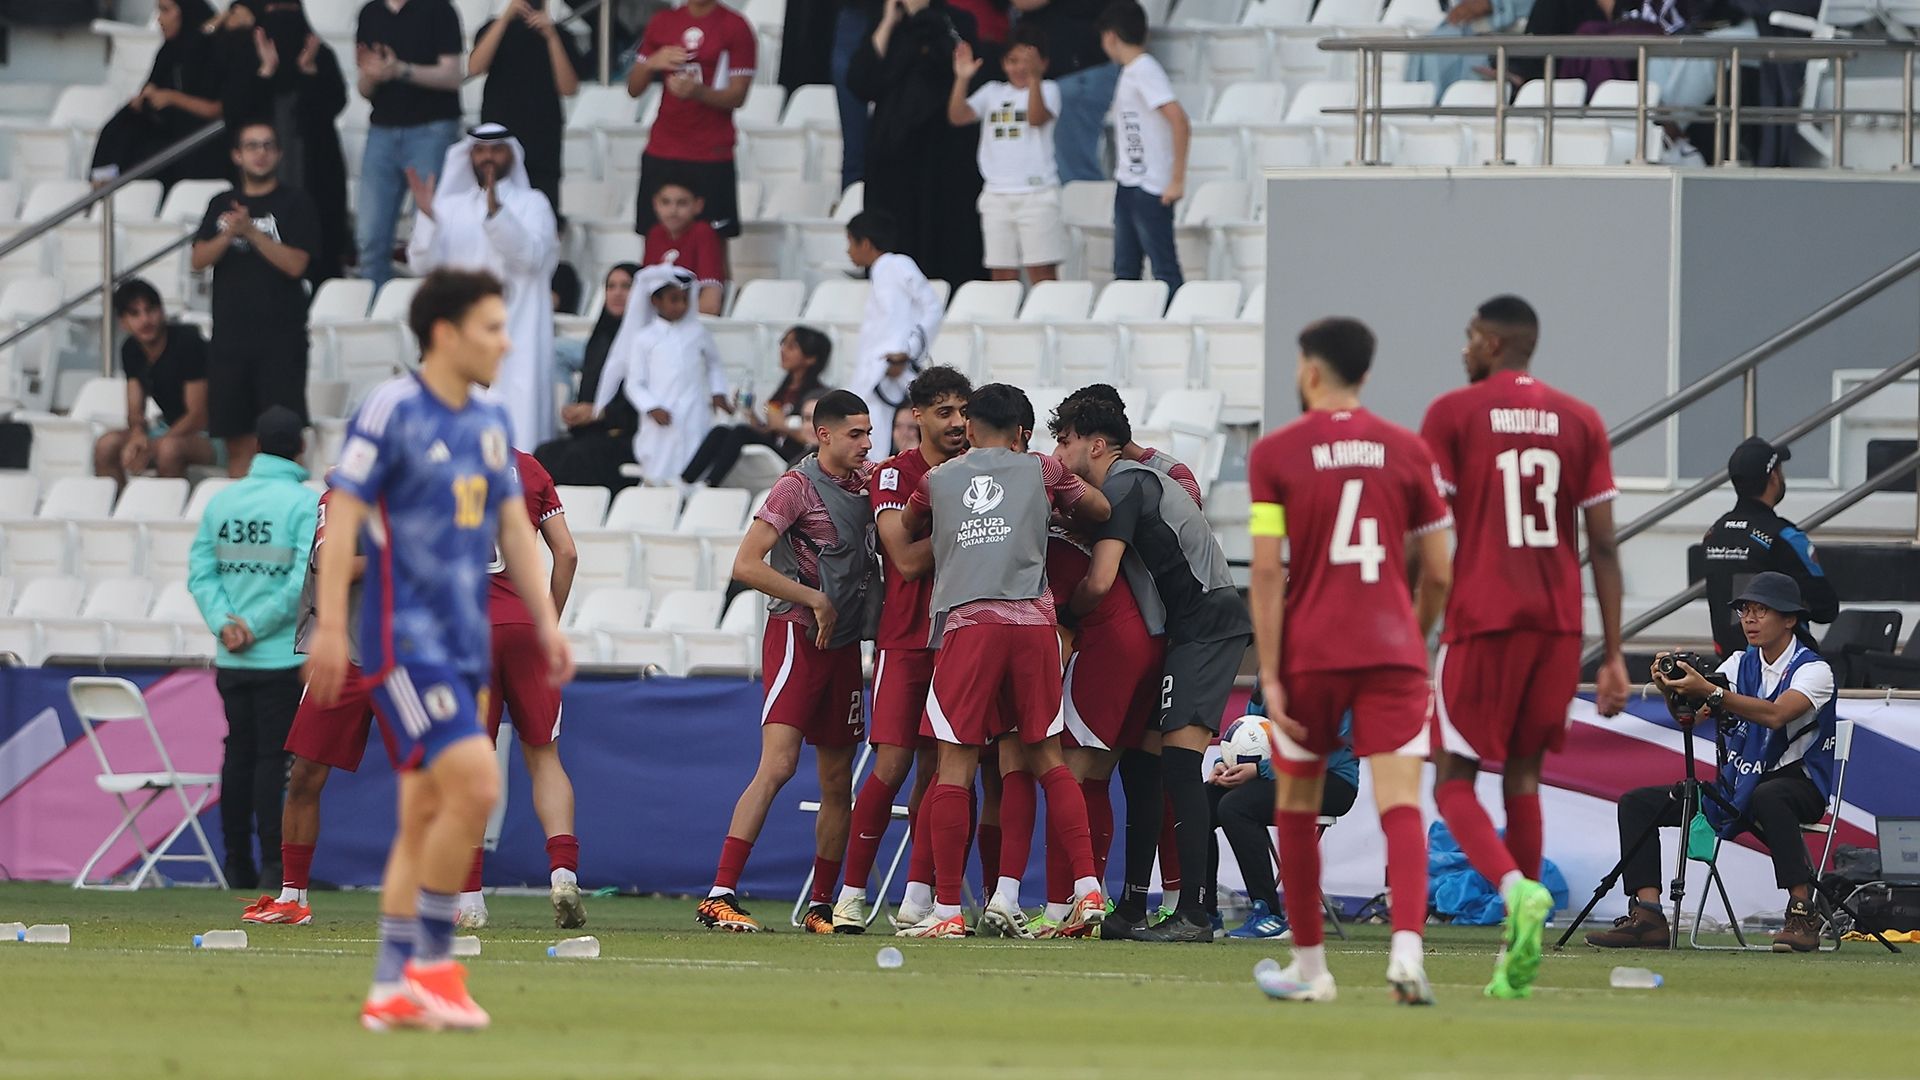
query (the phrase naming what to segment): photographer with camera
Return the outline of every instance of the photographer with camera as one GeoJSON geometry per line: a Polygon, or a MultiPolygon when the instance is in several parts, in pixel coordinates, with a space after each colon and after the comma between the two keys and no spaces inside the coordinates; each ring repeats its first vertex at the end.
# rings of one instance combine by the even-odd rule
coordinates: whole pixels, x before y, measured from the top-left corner
{"type": "MultiPolygon", "coordinates": [[[[1693,654],[1660,654],[1651,676],[1682,726],[1712,719],[1722,746],[1720,769],[1700,808],[1722,840],[1750,830],[1765,844],[1774,862],[1777,885],[1790,893],[1784,927],[1772,937],[1775,952],[1807,952],[1817,949],[1820,925],[1810,906],[1813,876],[1800,826],[1820,820],[1833,789],[1835,731],[1834,678],[1828,663],[1796,637],[1795,630],[1809,614],[1796,581],[1782,573],[1762,572],[1733,601],[1748,646],[1722,663],[1713,677],[1701,674],[1707,663],[1693,654]]],[[[1680,802],[1669,785],[1630,790],[1618,803],[1625,889],[1631,901],[1628,913],[1607,930],[1586,935],[1588,944],[1608,948],[1668,948],[1670,927],[1660,905],[1658,844],[1633,844],[1653,824],[1682,828],[1680,802]]]]}

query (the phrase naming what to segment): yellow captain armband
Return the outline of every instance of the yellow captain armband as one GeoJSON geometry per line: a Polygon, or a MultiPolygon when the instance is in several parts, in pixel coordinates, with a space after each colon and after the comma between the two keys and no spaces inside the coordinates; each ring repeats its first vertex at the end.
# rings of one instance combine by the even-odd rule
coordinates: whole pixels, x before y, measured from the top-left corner
{"type": "Polygon", "coordinates": [[[1250,534],[1255,537],[1285,538],[1286,534],[1286,524],[1284,507],[1278,504],[1256,502],[1251,505],[1250,516],[1250,534]]]}

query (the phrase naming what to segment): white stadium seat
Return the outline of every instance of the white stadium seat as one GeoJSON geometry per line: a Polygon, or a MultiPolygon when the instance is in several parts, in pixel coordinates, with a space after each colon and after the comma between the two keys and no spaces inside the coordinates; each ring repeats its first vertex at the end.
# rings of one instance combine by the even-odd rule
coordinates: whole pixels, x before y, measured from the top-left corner
{"type": "Polygon", "coordinates": [[[569,527],[599,528],[605,519],[611,496],[609,489],[597,486],[558,485],[555,489],[568,520],[569,527]]]}
{"type": "Polygon", "coordinates": [[[606,516],[605,527],[610,530],[636,530],[661,527],[662,523],[676,523],[680,514],[681,496],[676,488],[636,486],[622,489],[615,497],[606,516]]]}

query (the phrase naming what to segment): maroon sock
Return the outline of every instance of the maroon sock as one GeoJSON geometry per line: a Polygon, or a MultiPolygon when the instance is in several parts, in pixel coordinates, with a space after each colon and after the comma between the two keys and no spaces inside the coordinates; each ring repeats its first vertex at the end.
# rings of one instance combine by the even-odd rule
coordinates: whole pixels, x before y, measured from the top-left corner
{"type": "Polygon", "coordinates": [[[283,865],[283,887],[304,890],[309,887],[310,869],[315,849],[315,844],[297,844],[283,842],[281,846],[283,865]]]}
{"type": "Polygon", "coordinates": [[[1045,819],[1046,896],[1048,904],[1069,904],[1073,901],[1071,867],[1066,852],[1066,847],[1059,834],[1060,823],[1056,814],[1048,813],[1045,819]]]}
{"type": "Polygon", "coordinates": [[[1509,847],[1509,842],[1503,842],[1478,798],[1472,780],[1454,779],[1437,785],[1435,800],[1439,813],[1474,869],[1497,888],[1508,873],[1517,869],[1516,860],[1509,847]]]}
{"type": "Polygon", "coordinates": [[[934,846],[931,839],[931,831],[928,827],[931,788],[927,795],[923,795],[909,822],[911,844],[908,868],[908,881],[932,885],[935,873],[934,846]]]}
{"type": "Polygon", "coordinates": [[[1175,813],[1170,799],[1163,795],[1163,806],[1158,851],[1164,906],[1173,906],[1172,898],[1182,890],[1183,876],[1175,830],[1175,813]]]}
{"type": "Polygon", "coordinates": [[[724,839],[715,879],[715,887],[728,892],[735,892],[753,846],[752,842],[729,835],[724,839]]]}
{"type": "Polygon", "coordinates": [[[889,786],[876,775],[869,774],[854,802],[846,856],[844,884],[851,888],[864,889],[866,885],[890,821],[893,801],[899,790],[897,785],[889,786]]]}
{"type": "Polygon", "coordinates": [[[480,891],[482,887],[482,882],[484,858],[484,848],[475,847],[470,872],[463,891],[471,893],[480,891]]]}
{"type": "Polygon", "coordinates": [[[982,826],[982,858],[983,874],[987,866],[994,867],[992,876],[986,878],[985,885],[989,893],[996,887],[998,877],[1023,878],[1029,861],[1037,811],[1037,794],[1033,775],[1025,771],[1015,771],[1003,775],[1000,809],[1000,824],[997,830],[997,858],[990,863],[986,859],[986,826],[982,826]]]}
{"type": "Polygon", "coordinates": [[[1059,820],[1058,834],[1066,853],[1070,872],[1075,880],[1085,877],[1096,877],[1086,806],[1080,786],[1066,765],[1058,765],[1039,778],[1046,793],[1048,821],[1059,820]]]}
{"type": "Polygon", "coordinates": [[[1540,797],[1536,794],[1509,796],[1505,803],[1507,822],[1505,843],[1518,869],[1530,879],[1539,881],[1542,873],[1543,855],[1543,825],[1540,797]]]}
{"type": "Polygon", "coordinates": [[[814,874],[809,899],[810,904],[831,903],[841,875],[841,861],[817,856],[814,861],[814,874]]]}
{"type": "Polygon", "coordinates": [[[1113,840],[1114,821],[1109,778],[1090,779],[1081,782],[1080,786],[1086,807],[1096,877],[1104,884],[1108,858],[1113,840]]]}
{"type": "Polygon", "coordinates": [[[1280,810],[1275,816],[1279,862],[1279,880],[1285,912],[1294,934],[1293,945],[1309,947],[1322,944],[1324,936],[1320,894],[1321,859],[1318,844],[1317,815],[1311,812],[1280,810]]]}
{"type": "Polygon", "coordinates": [[[1380,815],[1380,823],[1386,839],[1387,859],[1387,879],[1391,885],[1391,921],[1394,931],[1423,932],[1427,913],[1428,871],[1428,852],[1420,808],[1410,805],[1391,807],[1380,815]]]}
{"type": "Polygon", "coordinates": [[[957,785],[936,783],[925,798],[935,859],[935,884],[936,902],[943,905],[959,906],[962,901],[968,827],[968,791],[957,785]]]}
{"type": "Polygon", "coordinates": [[[558,834],[546,840],[546,850],[549,858],[550,872],[563,869],[577,874],[579,859],[579,842],[573,834],[558,834]]]}

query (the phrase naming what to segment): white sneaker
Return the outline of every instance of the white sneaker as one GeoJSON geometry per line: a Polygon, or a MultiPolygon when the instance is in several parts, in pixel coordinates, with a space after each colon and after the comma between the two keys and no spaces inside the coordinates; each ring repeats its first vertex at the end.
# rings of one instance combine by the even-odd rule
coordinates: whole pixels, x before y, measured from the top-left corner
{"type": "Polygon", "coordinates": [[[1278,971],[1258,971],[1255,976],[1257,985],[1269,997],[1279,1001],[1331,1002],[1338,998],[1335,983],[1330,971],[1310,979],[1302,977],[1296,963],[1278,971]]]}
{"type": "Polygon", "coordinates": [[[864,934],[868,925],[868,906],[863,898],[856,896],[846,896],[837,901],[833,909],[833,933],[838,934],[864,934]]]}
{"type": "Polygon", "coordinates": [[[1684,137],[1667,142],[1657,162],[1678,168],[1697,169],[1708,167],[1703,155],[1687,138],[1684,137]]]}
{"type": "Polygon", "coordinates": [[[488,922],[488,913],[484,900],[476,899],[470,903],[463,901],[456,914],[455,927],[461,930],[477,930],[484,929],[488,922]]]}
{"type": "MultiPolygon", "coordinates": [[[[586,917],[581,893],[577,882],[563,881],[551,885],[550,901],[555,913],[555,925],[561,929],[577,929],[586,926],[586,917]]],[[[484,923],[484,911],[481,917],[484,923]]]]}
{"type": "Polygon", "coordinates": [[[902,902],[896,913],[890,916],[890,921],[896,929],[904,929],[916,926],[933,915],[933,909],[931,905],[924,907],[918,907],[902,902]]]}
{"type": "Polygon", "coordinates": [[[1397,1002],[1406,1005],[1431,1005],[1435,1003],[1433,992],[1424,971],[1423,963],[1419,959],[1390,962],[1387,972],[1387,979],[1391,986],[1397,1002]]]}
{"type": "Polygon", "coordinates": [[[925,918],[902,928],[896,932],[896,937],[908,938],[958,939],[972,936],[973,932],[966,926],[964,914],[958,914],[942,919],[930,912],[925,918]]]}
{"type": "Polygon", "coordinates": [[[1004,937],[1022,940],[1037,940],[1028,925],[1028,918],[1023,910],[1017,906],[1008,904],[997,894],[989,900],[981,918],[981,926],[989,932],[1004,937]]]}

